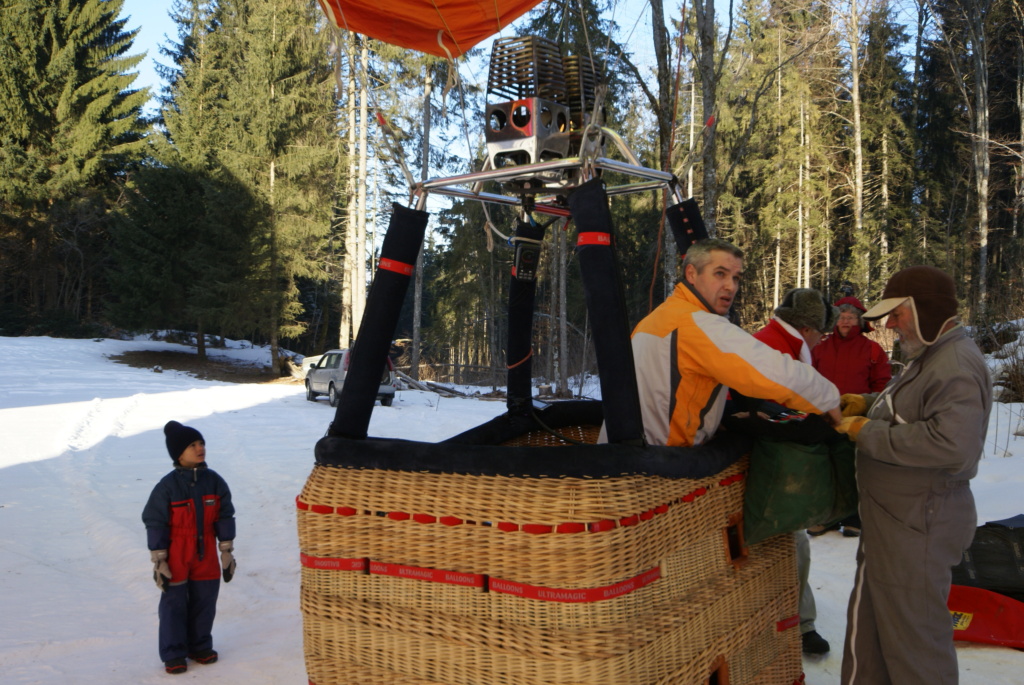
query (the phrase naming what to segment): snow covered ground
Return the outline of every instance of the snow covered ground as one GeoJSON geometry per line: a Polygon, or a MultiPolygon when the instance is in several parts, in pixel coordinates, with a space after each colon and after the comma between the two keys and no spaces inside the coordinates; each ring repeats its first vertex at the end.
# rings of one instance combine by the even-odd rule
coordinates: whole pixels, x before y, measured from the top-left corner
{"type": "MultiPolygon", "coordinates": [[[[144,684],[169,682],[156,651],[158,589],[154,587],[140,512],[154,484],[171,468],[161,432],[171,418],[200,429],[207,442],[209,462],[230,484],[237,510],[236,579],[222,587],[214,636],[222,661],[207,667],[191,664],[188,672],[174,681],[240,684],[305,682],[294,500],[313,465],[313,447],[334,415],[324,399],[309,404],[299,384],[240,385],[198,380],[182,373],[135,368],[111,362],[108,357],[128,350],[188,348],[165,342],[0,338],[0,683],[63,685],[68,682],[144,684]]],[[[832,533],[812,540],[812,581],[818,602],[818,631],[833,643],[833,651],[823,659],[803,661],[809,685],[838,684],[846,603],[852,582],[856,541],[832,533]]],[[[401,391],[392,407],[375,407],[370,435],[437,441],[503,413],[503,402],[442,398],[430,393],[401,391]]],[[[1012,435],[1020,421],[1021,405],[996,405],[985,456],[974,486],[981,521],[1001,519],[1024,512],[1024,439],[1012,435]]],[[[1024,653],[1006,648],[958,643],[962,684],[1012,684],[1024,682],[1024,653]]],[[[266,357],[266,350],[237,347],[210,352],[249,359],[266,357]]]]}

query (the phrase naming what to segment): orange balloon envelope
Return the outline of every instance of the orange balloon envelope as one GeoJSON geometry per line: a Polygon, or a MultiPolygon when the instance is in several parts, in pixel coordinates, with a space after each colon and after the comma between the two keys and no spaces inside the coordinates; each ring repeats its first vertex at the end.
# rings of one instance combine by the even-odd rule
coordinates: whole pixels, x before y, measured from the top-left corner
{"type": "Polygon", "coordinates": [[[457,57],[484,39],[497,33],[514,20],[542,1],[540,0],[318,0],[327,17],[339,28],[366,35],[384,42],[442,57],[457,57]]]}

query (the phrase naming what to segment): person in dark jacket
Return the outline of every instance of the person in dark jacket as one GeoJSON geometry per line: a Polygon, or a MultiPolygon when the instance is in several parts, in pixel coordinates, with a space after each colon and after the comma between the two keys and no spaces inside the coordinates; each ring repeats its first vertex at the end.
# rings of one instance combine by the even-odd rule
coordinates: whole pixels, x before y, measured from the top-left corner
{"type": "Polygon", "coordinates": [[[170,420],[164,427],[166,447],[175,465],[174,470],[162,478],[154,488],[143,511],[142,518],[147,530],[148,547],[154,567],[153,577],[161,592],[159,607],[159,653],[168,673],[179,674],[187,670],[187,657],[203,665],[217,662],[218,654],[212,647],[212,631],[221,576],[226,583],[233,577],[236,565],[233,555],[235,532],[234,509],[229,488],[223,478],[207,467],[205,442],[198,430],[170,420]]]}
{"type": "Polygon", "coordinates": [[[843,395],[844,419],[836,429],[856,442],[856,465],[862,532],[858,547],[855,580],[849,603],[841,682],[845,685],[955,685],[958,681],[958,666],[947,602],[953,569],[971,542],[977,525],[975,504],[968,481],[975,476],[984,445],[992,401],[992,380],[983,355],[957,319],[956,285],[951,277],[935,267],[917,266],[898,271],[889,281],[880,301],[863,316],[867,321],[889,315],[885,325],[897,334],[906,367],[881,393],[843,395]]]}

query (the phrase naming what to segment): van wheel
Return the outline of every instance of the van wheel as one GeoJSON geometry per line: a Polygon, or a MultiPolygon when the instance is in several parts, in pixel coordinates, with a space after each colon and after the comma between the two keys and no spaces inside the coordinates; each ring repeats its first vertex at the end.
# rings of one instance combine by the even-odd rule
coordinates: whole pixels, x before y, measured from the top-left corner
{"type": "Polygon", "coordinates": [[[313,392],[311,388],[310,382],[307,380],[305,384],[306,392],[306,397],[307,401],[315,402],[317,397],[317,393],[313,392]]]}
{"type": "Polygon", "coordinates": [[[392,405],[394,397],[392,396],[385,396],[381,398],[381,405],[387,407],[393,406],[392,405]]]}
{"type": "Polygon", "coordinates": [[[338,403],[338,397],[336,389],[334,384],[332,382],[329,387],[328,393],[329,403],[331,407],[336,407],[338,403]]]}

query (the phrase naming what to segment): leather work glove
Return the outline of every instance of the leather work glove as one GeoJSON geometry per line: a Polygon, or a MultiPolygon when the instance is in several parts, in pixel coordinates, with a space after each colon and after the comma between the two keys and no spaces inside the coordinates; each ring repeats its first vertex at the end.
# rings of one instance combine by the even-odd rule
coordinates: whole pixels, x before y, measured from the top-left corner
{"type": "Polygon", "coordinates": [[[172,575],[167,560],[168,553],[167,550],[150,550],[151,560],[154,564],[153,573],[153,578],[156,585],[162,592],[166,591],[170,583],[172,575]]]}
{"type": "Polygon", "coordinates": [[[221,554],[221,563],[224,582],[230,582],[234,575],[236,567],[236,562],[233,556],[233,541],[222,541],[218,543],[221,554]]]}
{"type": "Polygon", "coordinates": [[[866,400],[864,396],[860,394],[843,394],[840,398],[840,406],[841,412],[843,417],[864,416],[868,409],[866,400]]]}
{"type": "Polygon", "coordinates": [[[861,416],[851,416],[843,419],[834,429],[841,434],[846,434],[851,441],[856,442],[859,434],[864,425],[870,421],[867,417],[861,416]]]}

